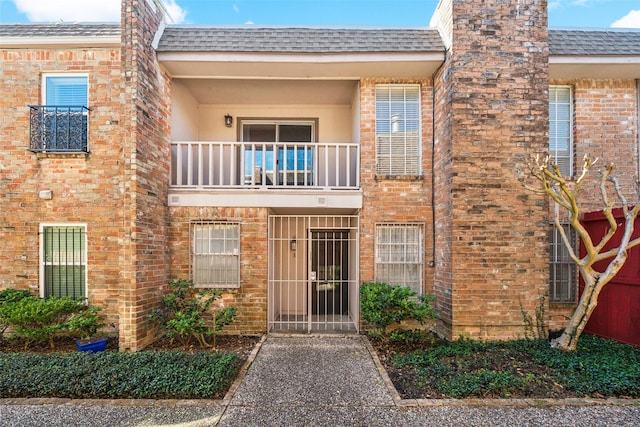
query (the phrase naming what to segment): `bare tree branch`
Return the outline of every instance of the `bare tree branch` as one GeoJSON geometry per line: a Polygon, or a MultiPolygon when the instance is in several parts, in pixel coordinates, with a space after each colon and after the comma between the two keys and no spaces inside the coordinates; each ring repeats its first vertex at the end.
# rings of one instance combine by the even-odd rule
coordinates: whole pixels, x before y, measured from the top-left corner
{"type": "Polygon", "coordinates": [[[548,195],[554,203],[553,222],[571,258],[578,268],[585,285],[579,302],[566,328],[560,337],[552,341],[552,345],[567,351],[575,349],[579,338],[590,316],[597,304],[598,297],[604,286],[611,281],[624,265],[628,250],[640,245],[640,236],[632,239],[635,221],[640,213],[640,179],[634,178],[638,195],[638,201],[633,208],[630,208],[617,178],[613,176],[615,168],[613,164],[607,164],[602,172],[599,184],[600,196],[603,206],[602,212],[608,224],[606,233],[595,246],[585,226],[580,221],[580,209],[578,201],[581,185],[598,160],[586,155],[583,160],[582,170],[579,176],[572,181],[564,177],[559,168],[548,156],[542,159],[537,155],[527,162],[528,175],[520,174],[519,179],[528,191],[548,195]],[[615,195],[621,206],[624,217],[624,232],[618,247],[604,251],[604,247],[609,244],[621,226],[616,219],[613,210],[615,203],[610,200],[607,183],[612,183],[615,195]],[[564,229],[560,207],[565,210],[569,224],[575,230],[583,244],[585,255],[580,257],[564,229]],[[598,272],[593,268],[594,264],[611,258],[603,272],[598,272]],[[539,183],[535,187],[528,184],[527,177],[531,177],[539,183]]]}

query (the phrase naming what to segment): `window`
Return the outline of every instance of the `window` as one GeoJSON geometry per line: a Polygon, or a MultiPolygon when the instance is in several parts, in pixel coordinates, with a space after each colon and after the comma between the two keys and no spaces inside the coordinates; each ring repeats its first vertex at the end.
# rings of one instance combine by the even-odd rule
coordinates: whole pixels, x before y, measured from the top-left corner
{"type": "Polygon", "coordinates": [[[82,225],[41,225],[40,234],[41,256],[41,296],[46,297],[53,296],[57,297],[86,298],[87,268],[86,239],[86,227],[82,225]]]}
{"type": "Polygon", "coordinates": [[[45,75],[43,79],[43,89],[42,93],[43,105],[30,105],[30,150],[35,151],[66,152],[87,152],[88,118],[88,77],[83,75],[45,75]]]}
{"type": "Polygon", "coordinates": [[[88,77],[76,75],[49,75],[44,77],[43,92],[44,104],[48,106],[88,106],[88,77]]]}
{"type": "Polygon", "coordinates": [[[376,243],[375,247],[376,271],[376,281],[393,285],[408,286],[420,295],[422,294],[423,250],[423,237],[422,226],[417,224],[382,224],[376,226],[376,243]]]}
{"type": "MultiPolygon", "coordinates": [[[[577,270],[575,264],[572,260],[559,232],[553,224],[550,233],[550,302],[565,303],[575,302],[576,298],[577,270]]],[[[576,250],[577,233],[569,225],[565,225],[564,230],[574,249],[576,250]]]]}
{"type": "Polygon", "coordinates": [[[572,176],[573,172],[573,167],[572,120],[573,116],[572,109],[572,92],[570,86],[550,86],[549,93],[549,154],[550,154],[564,176],[572,176]]]}
{"type": "Polygon", "coordinates": [[[276,121],[242,120],[242,141],[254,143],[245,145],[245,161],[244,166],[245,184],[306,186],[313,185],[313,176],[315,129],[315,121],[276,121]]]}
{"type": "Polygon", "coordinates": [[[240,227],[238,223],[218,222],[192,224],[192,278],[195,285],[202,287],[232,287],[236,288],[240,286],[240,258],[239,254],[240,240],[240,227]]]}
{"type": "Polygon", "coordinates": [[[416,176],[421,175],[421,120],[420,85],[393,85],[376,85],[375,96],[376,120],[376,175],[401,175],[416,176]]]}

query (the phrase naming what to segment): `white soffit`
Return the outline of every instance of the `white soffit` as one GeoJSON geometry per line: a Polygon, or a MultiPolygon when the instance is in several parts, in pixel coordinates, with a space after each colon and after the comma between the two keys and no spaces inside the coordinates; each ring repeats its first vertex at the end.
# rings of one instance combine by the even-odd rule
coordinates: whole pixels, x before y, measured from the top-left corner
{"type": "Polygon", "coordinates": [[[158,60],[174,78],[223,78],[227,77],[242,78],[326,78],[357,79],[367,77],[411,78],[430,77],[444,60],[444,53],[399,53],[333,54],[268,54],[165,52],[158,52],[158,60]]]}
{"type": "Polygon", "coordinates": [[[549,61],[549,70],[550,78],[555,79],[570,79],[583,78],[606,79],[636,79],[640,78],[640,56],[624,55],[626,56],[599,56],[591,55],[589,56],[550,56],[549,61]]]}
{"type": "Polygon", "coordinates": [[[115,47],[120,48],[121,44],[121,36],[90,36],[86,37],[70,36],[63,36],[61,37],[0,37],[0,46],[3,48],[50,48],[54,47],[79,48],[110,47],[115,47]]]}

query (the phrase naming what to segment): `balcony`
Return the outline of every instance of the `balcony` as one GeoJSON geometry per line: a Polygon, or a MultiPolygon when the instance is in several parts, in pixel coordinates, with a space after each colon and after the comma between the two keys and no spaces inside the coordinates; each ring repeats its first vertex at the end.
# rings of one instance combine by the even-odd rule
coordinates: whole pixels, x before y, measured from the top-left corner
{"type": "Polygon", "coordinates": [[[247,142],[199,142],[172,142],[171,147],[171,186],[175,189],[205,190],[210,189],[248,189],[311,190],[315,189],[330,190],[337,189],[358,190],[360,186],[359,177],[359,143],[299,143],[247,142]]]}
{"type": "Polygon", "coordinates": [[[64,106],[30,105],[30,141],[29,150],[36,152],[57,152],[62,153],[69,152],[73,153],[82,152],[88,153],[88,108],[84,106],[64,106]]]}

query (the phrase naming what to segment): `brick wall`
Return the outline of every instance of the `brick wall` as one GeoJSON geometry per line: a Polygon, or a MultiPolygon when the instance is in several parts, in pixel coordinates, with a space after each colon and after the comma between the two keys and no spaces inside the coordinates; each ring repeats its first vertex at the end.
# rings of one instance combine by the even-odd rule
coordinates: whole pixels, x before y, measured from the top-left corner
{"type": "MultiPolygon", "coordinates": [[[[582,160],[585,154],[600,158],[599,163],[582,186],[580,201],[582,211],[602,210],[603,206],[600,195],[598,169],[611,161],[616,165],[615,174],[619,179],[625,195],[631,203],[638,199],[634,190],[633,177],[638,175],[638,98],[636,82],[632,80],[600,80],[582,79],[580,80],[553,80],[550,84],[567,85],[573,87],[574,125],[574,144],[575,172],[580,173],[582,166],[582,160]]],[[[560,329],[564,327],[575,306],[571,304],[551,304],[550,309],[550,329],[560,329]]],[[[609,199],[620,205],[611,191],[609,199]]]]}
{"type": "Polygon", "coordinates": [[[122,46],[123,70],[127,83],[125,94],[126,129],[124,153],[127,160],[126,199],[125,214],[131,238],[125,245],[125,256],[127,261],[121,310],[120,349],[136,351],[155,340],[156,329],[147,318],[147,314],[159,304],[163,289],[169,278],[168,222],[167,194],[170,168],[170,79],[162,70],[158,63],[152,42],[162,18],[162,13],[150,0],[123,0],[122,15],[122,46]]]}
{"type": "Polygon", "coordinates": [[[435,75],[434,86],[436,105],[434,105],[435,115],[434,155],[434,170],[435,230],[436,252],[434,256],[435,265],[434,278],[434,293],[436,297],[436,307],[441,320],[436,325],[437,332],[446,337],[452,337],[453,309],[452,305],[453,257],[453,229],[452,224],[453,200],[451,196],[451,192],[453,177],[452,144],[453,127],[450,118],[452,114],[452,102],[453,90],[449,64],[452,62],[448,51],[445,66],[441,67],[435,75]]]}
{"type": "MultiPolygon", "coordinates": [[[[638,99],[635,81],[631,80],[579,80],[571,83],[574,91],[574,135],[576,166],[576,171],[580,171],[585,153],[601,159],[602,165],[613,162],[616,166],[616,175],[619,179],[625,195],[629,201],[638,200],[633,183],[633,177],[638,175],[638,130],[637,105],[638,99]]],[[[596,181],[591,180],[584,188],[584,194],[587,198],[587,209],[601,209],[602,204],[599,198],[596,181]]],[[[598,173],[592,175],[597,178],[598,173]]]]}
{"type": "Polygon", "coordinates": [[[88,282],[88,298],[90,303],[100,305],[111,323],[117,323],[119,299],[121,293],[123,260],[121,256],[120,245],[124,237],[124,225],[122,216],[124,171],[122,154],[123,126],[123,88],[119,47],[111,48],[42,48],[0,49],[0,184],[0,288],[17,287],[39,293],[39,224],[44,223],[59,223],[78,222],[87,224],[88,282]],[[29,104],[44,104],[41,95],[43,73],[82,73],[88,75],[90,113],[88,138],[90,154],[37,154],[29,151],[29,104]],[[52,200],[39,199],[40,190],[52,190],[52,200]]]}
{"type": "Polygon", "coordinates": [[[432,294],[433,270],[429,265],[433,258],[432,252],[433,232],[432,223],[431,178],[432,174],[431,155],[433,99],[431,80],[397,80],[363,79],[360,83],[360,103],[361,185],[363,193],[363,206],[360,213],[360,282],[374,281],[375,224],[384,222],[395,223],[415,222],[423,224],[424,238],[424,268],[423,277],[424,291],[432,294]],[[422,177],[396,177],[376,176],[375,117],[375,85],[388,83],[403,84],[421,84],[422,140],[422,177]]]}
{"type": "Polygon", "coordinates": [[[524,334],[521,306],[531,314],[538,303],[538,296],[545,292],[548,280],[547,235],[547,204],[541,196],[525,193],[514,172],[532,152],[543,152],[547,147],[548,113],[547,89],[548,81],[548,53],[545,3],[540,1],[452,0],[452,47],[438,81],[436,116],[446,118],[437,122],[436,159],[436,201],[445,201],[450,197],[452,205],[437,210],[436,232],[444,231],[436,242],[444,242],[443,250],[436,253],[436,294],[446,296],[437,306],[444,313],[441,328],[454,338],[463,335],[480,338],[513,338],[524,334]]]}
{"type": "Polygon", "coordinates": [[[267,224],[268,213],[266,208],[201,207],[172,207],[170,211],[170,239],[171,277],[176,278],[189,278],[190,254],[190,221],[228,221],[240,224],[240,264],[241,283],[239,289],[224,290],[222,303],[226,306],[234,306],[237,310],[237,316],[233,323],[225,328],[225,333],[234,334],[260,334],[266,332],[267,322],[267,287],[268,253],[267,224]]]}

